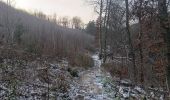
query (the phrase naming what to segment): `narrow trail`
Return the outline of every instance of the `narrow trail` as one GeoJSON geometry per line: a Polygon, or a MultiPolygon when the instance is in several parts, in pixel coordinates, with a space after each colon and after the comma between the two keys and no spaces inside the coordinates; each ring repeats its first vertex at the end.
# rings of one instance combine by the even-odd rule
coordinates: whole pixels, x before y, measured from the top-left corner
{"type": "Polygon", "coordinates": [[[133,87],[130,86],[131,83],[127,80],[120,80],[121,84],[116,83],[112,77],[107,73],[103,72],[102,68],[100,67],[101,65],[101,61],[99,60],[97,55],[93,55],[92,57],[94,61],[94,67],[80,73],[80,77],[76,79],[73,83],[75,83],[72,87],[70,93],[71,100],[128,100],[144,100],[144,98],[147,100],[151,100],[151,98],[156,98],[153,100],[164,100],[162,94],[157,94],[157,97],[154,97],[154,93],[155,92],[151,91],[147,93],[141,88],[137,86],[133,87]]]}
{"type": "MultiPolygon", "coordinates": [[[[77,84],[75,88],[74,86],[74,90],[76,97],[75,95],[75,100],[112,100],[114,99],[108,96],[110,95],[103,90],[106,90],[102,87],[104,86],[103,80],[107,77],[109,77],[109,74],[108,76],[103,73],[102,72],[100,67],[101,65],[101,61],[99,60],[97,55],[93,55],[92,57],[94,61],[94,64],[95,66],[87,71],[83,72],[80,74],[80,78],[77,79],[77,84]]],[[[113,95],[115,94],[110,94],[113,95]]]]}

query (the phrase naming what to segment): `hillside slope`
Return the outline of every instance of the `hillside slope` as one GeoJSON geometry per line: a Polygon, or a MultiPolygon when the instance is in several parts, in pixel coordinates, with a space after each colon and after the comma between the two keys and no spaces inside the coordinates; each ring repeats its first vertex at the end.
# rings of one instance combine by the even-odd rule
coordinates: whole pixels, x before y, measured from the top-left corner
{"type": "Polygon", "coordinates": [[[64,56],[70,53],[76,52],[81,50],[82,51],[89,46],[93,39],[93,37],[79,30],[61,27],[62,26],[57,25],[56,21],[51,20],[53,19],[45,18],[39,14],[39,17],[24,11],[16,9],[0,1],[0,39],[2,44],[16,44],[20,46],[24,47],[25,50],[36,53],[52,55],[57,55],[64,56]]]}

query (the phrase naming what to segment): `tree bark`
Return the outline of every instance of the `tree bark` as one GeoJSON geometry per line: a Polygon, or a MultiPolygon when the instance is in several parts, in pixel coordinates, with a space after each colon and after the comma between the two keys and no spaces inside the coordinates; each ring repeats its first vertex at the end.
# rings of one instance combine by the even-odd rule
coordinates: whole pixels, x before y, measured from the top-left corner
{"type": "Polygon", "coordinates": [[[169,92],[170,80],[170,29],[168,19],[168,14],[167,5],[166,4],[167,0],[159,0],[158,2],[159,16],[160,20],[161,32],[164,36],[164,42],[166,43],[167,55],[167,61],[168,63],[166,68],[167,74],[166,72],[167,76],[166,74],[168,86],[167,87],[169,92]]]}
{"type": "Polygon", "coordinates": [[[129,43],[130,49],[130,54],[132,55],[133,69],[133,73],[134,81],[135,85],[137,81],[137,77],[136,74],[137,76],[136,72],[136,68],[135,59],[135,55],[132,42],[131,35],[129,28],[130,28],[129,21],[129,5],[128,0],[125,0],[126,6],[126,29],[128,36],[129,43]]]}
{"type": "Polygon", "coordinates": [[[142,4],[143,0],[140,0],[139,3],[140,3],[139,8],[139,17],[138,15],[139,19],[140,29],[139,36],[140,34],[139,38],[140,42],[139,46],[140,56],[140,61],[141,59],[140,64],[141,65],[140,68],[141,66],[140,71],[141,69],[140,77],[140,81],[142,85],[144,82],[144,76],[143,69],[144,71],[143,58],[143,44],[141,43],[143,43],[142,39],[143,41],[143,37],[142,26],[142,4]]]}
{"type": "Polygon", "coordinates": [[[108,8],[106,9],[107,11],[106,15],[107,14],[106,18],[107,16],[106,21],[105,29],[107,30],[105,30],[104,41],[104,58],[103,62],[105,63],[106,62],[107,52],[106,53],[107,47],[107,40],[108,30],[108,26],[110,15],[111,1],[112,0],[109,0],[109,3],[107,0],[107,4],[108,8]]]}
{"type": "Polygon", "coordinates": [[[100,51],[100,56],[99,54],[100,57],[98,58],[102,59],[102,53],[103,55],[102,49],[103,51],[102,42],[102,19],[103,5],[103,0],[101,0],[100,3],[100,21],[99,25],[100,23],[99,30],[99,37],[100,51]]]}

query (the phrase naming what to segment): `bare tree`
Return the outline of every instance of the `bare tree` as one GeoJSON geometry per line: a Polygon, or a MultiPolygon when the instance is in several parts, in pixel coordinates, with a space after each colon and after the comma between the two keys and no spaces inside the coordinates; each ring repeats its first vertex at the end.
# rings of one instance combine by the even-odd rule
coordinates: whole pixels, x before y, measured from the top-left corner
{"type": "Polygon", "coordinates": [[[158,3],[159,14],[161,29],[161,34],[162,32],[164,36],[164,40],[166,44],[167,48],[167,55],[168,61],[167,59],[168,63],[168,64],[166,68],[167,72],[167,84],[168,86],[167,85],[168,89],[169,92],[170,84],[170,36],[169,32],[170,34],[170,29],[168,13],[167,5],[165,4],[167,4],[167,0],[159,0],[158,3]]]}
{"type": "Polygon", "coordinates": [[[127,0],[125,0],[126,6],[126,29],[128,36],[129,43],[130,51],[130,55],[132,56],[133,68],[133,74],[135,84],[137,81],[137,77],[136,74],[137,76],[136,70],[135,57],[135,55],[132,42],[130,30],[129,27],[130,29],[129,20],[129,1],[127,0]]]}
{"type": "Polygon", "coordinates": [[[105,64],[106,60],[107,52],[106,53],[107,47],[107,42],[108,28],[109,28],[108,24],[109,26],[108,22],[109,24],[110,15],[111,1],[111,0],[108,1],[108,0],[107,1],[107,6],[106,4],[107,8],[106,10],[108,11],[106,11],[105,22],[105,28],[104,41],[104,57],[103,61],[105,64]]]}
{"type": "Polygon", "coordinates": [[[13,44],[14,37],[14,33],[15,27],[14,29],[15,23],[15,21],[14,20],[10,20],[11,15],[10,17],[9,15],[10,11],[10,9],[12,6],[14,2],[14,0],[7,0],[7,6],[8,4],[7,8],[6,15],[5,19],[6,17],[5,22],[7,27],[8,35],[6,37],[7,41],[5,42],[9,43],[9,42],[13,44]]]}
{"type": "Polygon", "coordinates": [[[139,69],[141,70],[140,77],[140,81],[142,85],[144,82],[144,72],[143,74],[144,67],[143,62],[144,64],[143,59],[143,39],[142,26],[142,8],[143,0],[139,0],[139,7],[138,11],[139,9],[138,14],[139,12],[138,16],[139,20],[139,26],[140,26],[139,30],[140,28],[139,33],[139,37],[140,43],[139,44],[140,58],[140,62],[141,60],[140,64],[141,68],[139,69]]]}
{"type": "Polygon", "coordinates": [[[69,25],[69,21],[68,16],[67,18],[66,16],[62,18],[62,21],[63,27],[68,27],[69,25]]]}
{"type": "Polygon", "coordinates": [[[72,20],[72,27],[76,29],[80,29],[81,28],[81,24],[82,22],[80,18],[76,16],[77,17],[73,17],[72,20]]]}
{"type": "Polygon", "coordinates": [[[102,49],[103,51],[102,42],[102,20],[103,6],[103,0],[100,0],[100,8],[99,21],[99,37],[100,51],[100,60],[102,57],[102,53],[103,55],[102,49]]]}

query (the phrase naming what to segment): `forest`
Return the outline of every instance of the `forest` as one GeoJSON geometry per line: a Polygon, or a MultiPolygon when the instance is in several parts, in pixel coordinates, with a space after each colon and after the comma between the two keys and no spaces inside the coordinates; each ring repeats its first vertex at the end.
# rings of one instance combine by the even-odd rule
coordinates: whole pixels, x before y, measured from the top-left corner
{"type": "MultiPolygon", "coordinates": [[[[170,100],[170,20],[169,14],[170,8],[170,0],[81,0],[87,4],[87,6],[92,7],[93,12],[97,15],[96,19],[90,20],[86,23],[84,20],[88,15],[83,18],[78,15],[71,16],[61,16],[57,14],[53,14],[49,15],[42,11],[35,10],[34,12],[30,12],[23,9],[19,9],[15,7],[14,0],[0,0],[0,100],[170,100]]],[[[77,4],[79,0],[73,0],[72,2],[77,4]]],[[[60,0],[56,0],[57,4],[60,0]]],[[[63,2],[68,3],[65,0],[63,2]]]]}

